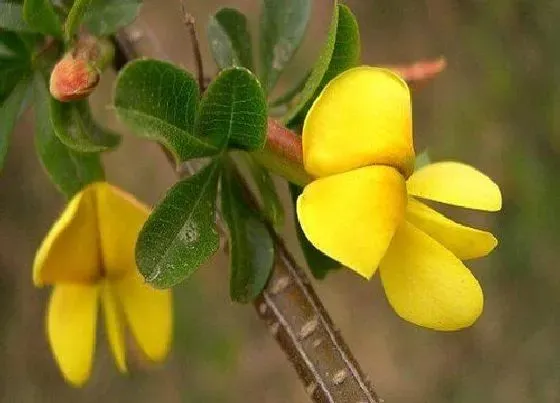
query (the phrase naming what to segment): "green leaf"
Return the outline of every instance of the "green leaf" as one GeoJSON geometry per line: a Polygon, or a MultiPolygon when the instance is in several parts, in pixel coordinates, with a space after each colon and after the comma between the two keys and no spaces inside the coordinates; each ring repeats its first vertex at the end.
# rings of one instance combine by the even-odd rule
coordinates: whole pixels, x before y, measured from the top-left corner
{"type": "Polygon", "coordinates": [[[306,31],[311,11],[311,0],[263,0],[260,27],[260,44],[262,81],[267,92],[272,90],[280,75],[299,47],[306,31]]]}
{"type": "Polygon", "coordinates": [[[29,32],[32,30],[25,21],[23,17],[23,5],[19,3],[11,2],[4,0],[0,0],[0,28],[5,29],[11,31],[18,31],[29,32]]]}
{"type": "Polygon", "coordinates": [[[6,156],[9,143],[10,135],[21,112],[23,110],[27,100],[26,97],[28,91],[30,79],[32,75],[30,53],[25,43],[20,36],[14,32],[4,31],[0,31],[0,139],[0,170],[1,170],[6,156]]]}
{"type": "Polygon", "coordinates": [[[55,10],[50,0],[25,0],[23,7],[23,15],[24,19],[33,31],[61,38],[63,35],[62,25],[60,19],[55,10]]]}
{"type": "Polygon", "coordinates": [[[290,184],[290,190],[292,197],[294,208],[295,223],[297,236],[305,258],[308,266],[314,277],[318,279],[324,279],[329,272],[339,269],[342,265],[340,263],[332,259],[314,247],[306,237],[297,219],[297,214],[295,210],[296,201],[298,197],[302,192],[302,188],[294,184],[290,184]]]}
{"type": "Polygon", "coordinates": [[[258,150],[263,148],[266,141],[267,119],[267,108],[265,96],[257,78],[247,69],[234,67],[221,71],[216,78],[209,86],[202,100],[196,122],[195,131],[201,137],[205,138],[220,149],[224,149],[228,146],[249,150],[258,150]]]}
{"type": "Polygon", "coordinates": [[[0,171],[2,169],[7,152],[9,144],[10,135],[22,110],[25,109],[27,92],[29,87],[29,80],[21,80],[12,91],[8,97],[4,101],[0,102],[0,171]]]}
{"type": "Polygon", "coordinates": [[[0,36],[0,103],[8,96],[21,80],[25,79],[31,75],[31,60],[29,51],[24,42],[19,35],[13,32],[1,31],[0,36]]]}
{"type": "Polygon", "coordinates": [[[244,153],[243,157],[247,165],[259,192],[262,202],[262,209],[266,219],[277,229],[281,228],[284,222],[284,209],[276,189],[273,179],[268,170],[254,160],[251,154],[244,153]]]}
{"type": "Polygon", "coordinates": [[[44,79],[37,73],[34,80],[34,89],[35,129],[36,133],[35,144],[41,162],[48,175],[57,188],[69,198],[88,184],[105,179],[99,154],[93,153],[82,153],[74,151],[63,144],[55,134],[50,119],[49,99],[51,98],[44,79]]]}
{"type": "Polygon", "coordinates": [[[303,90],[300,94],[299,100],[295,107],[289,112],[284,120],[287,126],[294,128],[300,126],[313,102],[327,83],[339,74],[348,69],[357,65],[360,57],[360,43],[359,28],[356,20],[349,8],[343,5],[335,5],[335,9],[325,45],[319,57],[303,90]]]}
{"type": "Polygon", "coordinates": [[[230,236],[229,249],[231,278],[230,279],[230,295],[233,301],[245,303],[249,302],[259,295],[266,284],[273,266],[274,256],[274,245],[268,230],[255,211],[245,204],[243,190],[240,186],[233,167],[228,167],[224,171],[221,182],[222,212],[228,227],[230,236]]]}
{"type": "Polygon", "coordinates": [[[83,100],[72,102],[60,102],[51,97],[50,102],[50,109],[52,125],[58,138],[67,146],[79,152],[99,152],[108,150],[114,148],[119,145],[121,138],[120,136],[101,127],[96,123],[91,115],[90,107],[87,100],[83,100]]]}
{"type": "Polygon", "coordinates": [[[248,24],[245,15],[235,9],[229,8],[221,8],[215,15],[211,16],[207,30],[208,38],[213,57],[216,63],[220,69],[236,66],[244,67],[253,71],[253,61],[251,37],[248,28],[248,24]]]}
{"type": "Polygon", "coordinates": [[[114,91],[114,104],[118,117],[137,134],[148,139],[159,142],[172,152],[177,161],[183,161],[193,158],[216,155],[221,151],[207,139],[196,136],[194,130],[195,115],[197,110],[199,94],[197,83],[190,74],[168,62],[153,60],[138,60],[130,63],[119,73],[114,91]]]}
{"type": "Polygon", "coordinates": [[[136,261],[140,271],[148,283],[159,288],[166,288],[177,284],[192,274],[198,267],[209,259],[219,249],[219,236],[216,230],[215,219],[217,186],[221,168],[220,161],[216,160],[191,177],[183,179],[172,187],[154,209],[141,231],[136,244],[136,261]]]}
{"type": "Polygon", "coordinates": [[[90,5],[83,18],[83,23],[87,28],[90,33],[99,36],[106,36],[116,32],[119,29],[132,23],[138,14],[143,0],[92,0],[90,5]]]}
{"type": "Polygon", "coordinates": [[[85,15],[93,0],[74,0],[74,1],[65,21],[64,26],[64,35],[66,40],[69,41],[79,28],[85,15]]]}

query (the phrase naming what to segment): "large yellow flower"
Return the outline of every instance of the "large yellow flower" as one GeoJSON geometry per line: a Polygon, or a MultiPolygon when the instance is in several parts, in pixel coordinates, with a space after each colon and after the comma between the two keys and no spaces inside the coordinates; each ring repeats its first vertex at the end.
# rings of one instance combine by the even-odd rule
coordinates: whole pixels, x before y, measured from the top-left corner
{"type": "Polygon", "coordinates": [[[306,171],[318,178],[305,187],[297,202],[297,215],[306,237],[321,251],[369,279],[379,267],[382,281],[389,302],[402,318],[419,325],[440,330],[455,330],[471,325],[482,312],[483,297],[480,285],[461,261],[487,255],[498,243],[492,234],[455,223],[424,204],[420,198],[473,209],[496,211],[501,208],[501,195],[498,187],[486,176],[470,166],[455,162],[433,163],[413,173],[415,156],[413,145],[410,95],[406,83],[389,70],[370,67],[359,67],[345,72],[330,82],[316,100],[305,121],[303,131],[303,154],[306,171]]]}
{"type": "Polygon", "coordinates": [[[172,308],[171,293],[167,290],[156,290],[145,284],[137,270],[134,255],[135,242],[139,231],[148,216],[149,210],[131,196],[106,183],[101,182],[90,185],[73,197],[39,248],[34,262],[33,281],[36,286],[53,285],[47,315],[47,330],[49,342],[55,358],[65,378],[75,386],[80,386],[89,378],[94,350],[98,307],[100,302],[105,318],[106,332],[118,369],[122,372],[126,372],[125,349],[125,321],[139,346],[149,359],[159,361],[164,359],[169,349],[172,325],[172,308]]]}

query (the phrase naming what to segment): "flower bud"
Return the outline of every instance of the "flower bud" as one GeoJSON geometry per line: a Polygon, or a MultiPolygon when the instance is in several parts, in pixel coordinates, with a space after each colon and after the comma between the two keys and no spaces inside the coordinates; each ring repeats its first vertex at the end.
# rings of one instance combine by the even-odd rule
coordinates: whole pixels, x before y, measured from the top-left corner
{"type": "Polygon", "coordinates": [[[62,102],[76,101],[88,97],[98,85],[100,78],[99,72],[96,68],[91,66],[87,59],[74,57],[71,53],[68,53],[56,64],[51,73],[50,80],[50,93],[56,99],[62,102]]]}

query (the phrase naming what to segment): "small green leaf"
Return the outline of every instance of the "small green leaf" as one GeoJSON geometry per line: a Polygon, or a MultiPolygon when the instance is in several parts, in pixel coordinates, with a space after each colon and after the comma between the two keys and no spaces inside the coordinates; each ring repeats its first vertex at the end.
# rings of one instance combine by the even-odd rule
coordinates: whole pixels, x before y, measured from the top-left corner
{"type": "Polygon", "coordinates": [[[360,52],[360,43],[359,28],[356,20],[349,8],[343,5],[336,5],[335,1],[335,10],[333,16],[326,43],[319,57],[303,90],[300,94],[299,100],[295,107],[289,112],[284,120],[287,126],[292,128],[300,126],[313,102],[327,83],[339,74],[348,69],[355,66],[359,62],[360,52]]]}
{"type": "Polygon", "coordinates": [[[121,138],[120,136],[101,127],[96,123],[91,115],[90,107],[87,100],[83,100],[72,102],[60,102],[51,97],[50,102],[50,109],[52,125],[58,138],[67,146],[79,152],[99,152],[108,150],[114,148],[119,145],[121,138]]]}
{"type": "Polygon", "coordinates": [[[7,152],[9,144],[10,135],[21,112],[25,109],[27,92],[29,87],[29,80],[21,80],[12,91],[7,98],[0,102],[0,171],[2,169],[7,152]]]}
{"type": "Polygon", "coordinates": [[[295,223],[297,236],[305,258],[308,266],[314,277],[318,279],[324,279],[329,272],[339,269],[342,265],[340,263],[332,259],[314,247],[306,237],[297,219],[297,214],[295,210],[296,201],[298,197],[302,192],[302,188],[294,184],[290,184],[290,190],[292,197],[294,208],[295,223]]]}
{"type": "Polygon", "coordinates": [[[216,63],[220,69],[236,66],[244,67],[253,71],[253,60],[251,38],[248,28],[247,20],[244,14],[235,9],[229,8],[221,8],[215,15],[211,16],[207,30],[208,38],[213,56],[216,63]]]}
{"type": "Polygon", "coordinates": [[[64,34],[67,41],[70,40],[79,28],[85,15],[93,0],[74,0],[71,8],[67,16],[64,26],[64,34]]]}
{"type": "Polygon", "coordinates": [[[16,31],[29,32],[32,30],[25,21],[23,17],[23,5],[19,3],[11,2],[4,0],[0,0],[0,28],[5,29],[11,31],[16,31]]]}
{"type": "Polygon", "coordinates": [[[219,246],[219,236],[216,230],[215,219],[217,186],[221,168],[220,161],[216,160],[191,177],[183,179],[172,187],[154,209],[141,231],[136,244],[136,261],[140,271],[148,283],[159,288],[167,288],[177,284],[192,274],[198,267],[209,259],[217,250],[219,246]]]}
{"type": "Polygon", "coordinates": [[[137,134],[150,140],[157,141],[170,150],[178,161],[183,161],[193,158],[216,155],[221,151],[207,139],[195,135],[194,124],[198,103],[199,93],[197,83],[190,74],[168,62],[153,60],[138,60],[130,63],[119,73],[114,91],[114,104],[118,117],[137,134]]]}
{"type": "Polygon", "coordinates": [[[89,32],[97,36],[106,36],[116,32],[117,30],[130,24],[134,21],[138,14],[143,0],[92,0],[90,5],[83,18],[83,24],[87,27],[89,32]]]}
{"type": "Polygon", "coordinates": [[[260,43],[262,78],[263,85],[268,93],[272,90],[280,75],[299,47],[306,31],[311,11],[311,0],[263,0],[260,27],[260,43]]]}
{"type": "Polygon", "coordinates": [[[415,171],[431,163],[431,160],[428,149],[426,149],[416,156],[415,163],[415,171]]]}
{"type": "Polygon", "coordinates": [[[49,99],[51,98],[44,79],[37,73],[34,80],[34,89],[35,129],[36,133],[35,140],[36,148],[43,167],[56,187],[69,198],[88,184],[105,179],[99,154],[93,153],[82,153],[74,151],[63,144],[55,134],[50,119],[49,99]]]}
{"type": "Polygon", "coordinates": [[[63,34],[61,21],[54,8],[50,0],[25,0],[23,7],[23,15],[24,19],[33,30],[33,31],[61,38],[63,34]]]}
{"type": "Polygon", "coordinates": [[[200,137],[205,138],[222,150],[228,146],[249,150],[255,150],[262,149],[266,141],[267,119],[267,108],[265,96],[257,78],[247,69],[234,67],[221,71],[216,78],[209,86],[203,97],[197,117],[195,131],[200,137]]]}
{"type": "Polygon", "coordinates": [[[273,179],[268,170],[254,160],[253,155],[245,153],[243,156],[256,185],[262,200],[262,209],[266,219],[277,229],[281,228],[284,222],[284,209],[276,189],[273,179]]]}
{"type": "Polygon", "coordinates": [[[24,42],[19,35],[13,32],[4,31],[0,31],[0,103],[6,98],[18,84],[22,80],[31,75],[31,63],[30,54],[24,42]]]}
{"type": "Polygon", "coordinates": [[[0,169],[1,171],[9,144],[10,135],[20,114],[24,108],[27,101],[26,96],[29,88],[30,78],[32,76],[30,54],[26,44],[18,33],[0,30],[0,139],[0,169]]]}
{"type": "Polygon", "coordinates": [[[223,215],[228,227],[230,236],[229,249],[231,278],[230,279],[230,295],[232,300],[243,303],[249,302],[259,295],[266,284],[273,266],[274,256],[274,245],[268,230],[255,211],[246,205],[243,191],[234,173],[234,168],[229,167],[223,172],[221,190],[223,215]]]}

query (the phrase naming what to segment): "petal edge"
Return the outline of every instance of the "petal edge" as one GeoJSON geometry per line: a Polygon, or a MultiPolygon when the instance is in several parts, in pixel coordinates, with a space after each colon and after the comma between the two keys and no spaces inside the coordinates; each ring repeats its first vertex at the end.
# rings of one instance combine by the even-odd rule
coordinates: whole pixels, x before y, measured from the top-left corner
{"type": "Polygon", "coordinates": [[[366,278],[371,278],[377,269],[379,263],[386,251],[397,228],[403,221],[406,203],[406,195],[404,178],[396,169],[386,166],[372,166],[358,169],[348,172],[318,179],[306,186],[297,201],[297,216],[305,235],[316,248],[366,278]]]}
{"type": "Polygon", "coordinates": [[[489,211],[500,211],[502,204],[500,188],[487,176],[473,167],[462,163],[450,161],[445,161],[427,165],[412,174],[407,181],[407,189],[409,194],[430,200],[473,209],[489,211]]]}
{"type": "Polygon", "coordinates": [[[304,164],[307,172],[317,177],[322,177],[372,165],[386,165],[394,167],[407,176],[411,174],[414,166],[414,154],[412,134],[412,120],[410,94],[407,84],[395,73],[387,69],[364,66],[360,66],[346,71],[332,80],[315,100],[305,119],[302,136],[304,164]]]}
{"type": "Polygon", "coordinates": [[[487,255],[497,246],[498,242],[496,238],[489,232],[476,229],[458,223],[448,218],[419,201],[409,197],[406,219],[416,227],[424,232],[442,245],[460,259],[465,260],[482,257],[487,255]]]}
{"type": "Polygon", "coordinates": [[[150,360],[158,362],[165,359],[170,347],[172,335],[172,324],[173,320],[171,290],[155,289],[143,282],[141,275],[135,271],[115,282],[114,286],[123,309],[125,318],[138,345],[150,360]]]}
{"type": "Polygon", "coordinates": [[[54,286],[49,302],[47,316],[47,331],[49,343],[54,356],[65,379],[74,386],[78,387],[83,385],[90,376],[95,345],[98,299],[98,286],[70,285],[63,284],[54,286]]]}
{"type": "Polygon", "coordinates": [[[388,251],[380,265],[380,276],[389,302],[399,316],[412,323],[435,330],[446,331],[458,330],[472,325],[481,314],[483,307],[483,295],[480,285],[468,268],[448,250],[410,223],[406,222],[399,228],[388,251]]]}

